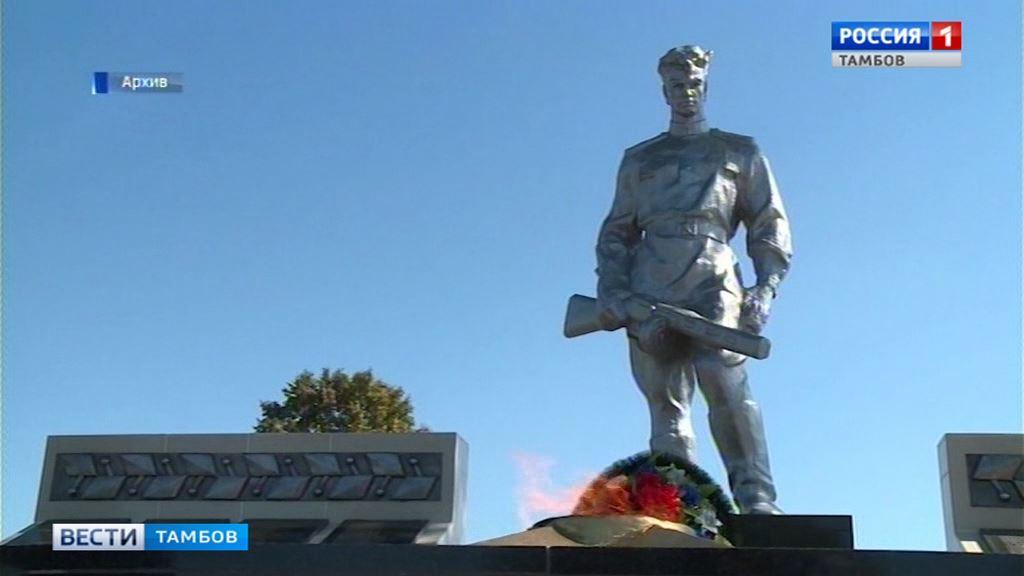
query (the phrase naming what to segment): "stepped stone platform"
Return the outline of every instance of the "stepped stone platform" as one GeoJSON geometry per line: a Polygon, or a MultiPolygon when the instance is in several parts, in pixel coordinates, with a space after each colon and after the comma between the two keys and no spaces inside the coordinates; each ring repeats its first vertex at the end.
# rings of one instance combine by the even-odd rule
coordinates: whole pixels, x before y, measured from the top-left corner
{"type": "Polygon", "coordinates": [[[91,575],[173,575],[278,576],[284,574],[311,576],[524,576],[568,575],[617,576],[666,575],[693,576],[1004,576],[1024,574],[1024,557],[1014,555],[831,549],[757,548],[714,549],[489,547],[479,546],[437,546],[408,544],[351,546],[347,545],[269,544],[253,546],[248,552],[52,552],[47,545],[0,547],[0,572],[6,576],[42,574],[91,575]]]}
{"type": "Polygon", "coordinates": [[[655,576],[1004,576],[1024,574],[1024,555],[854,550],[852,517],[832,515],[732,516],[725,521],[733,548],[677,548],[447,545],[461,541],[467,446],[454,434],[370,435],[350,434],[237,435],[74,436],[49,438],[35,522],[0,544],[0,575],[239,576],[655,576]],[[54,522],[181,522],[247,522],[250,529],[249,552],[53,552],[50,531],[54,522]]]}

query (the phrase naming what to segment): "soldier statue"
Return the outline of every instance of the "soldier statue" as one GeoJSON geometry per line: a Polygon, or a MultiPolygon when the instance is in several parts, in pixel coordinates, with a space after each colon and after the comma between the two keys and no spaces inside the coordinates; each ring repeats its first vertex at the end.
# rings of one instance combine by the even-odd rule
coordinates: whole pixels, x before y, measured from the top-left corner
{"type": "Polygon", "coordinates": [[[614,202],[597,238],[598,322],[603,329],[627,328],[632,374],[649,405],[651,420],[650,449],[695,461],[695,439],[691,421],[691,402],[695,386],[700,388],[709,408],[710,429],[726,469],[734,498],[742,513],[779,514],[760,409],[751,396],[742,355],[679,336],[654,317],[644,322],[631,322],[627,304],[634,296],[692,311],[719,325],[758,335],[767,320],[770,304],[787,272],[792,254],[789,228],[783,204],[767,161],[751,137],[708,128],[704,112],[711,52],[696,46],[683,46],[671,50],[658,61],[664,96],[671,110],[670,130],[626,150],[618,173],[614,202]],[[737,260],[729,244],[741,222],[746,229],[747,251],[757,275],[755,286],[744,289],[737,260]]]}

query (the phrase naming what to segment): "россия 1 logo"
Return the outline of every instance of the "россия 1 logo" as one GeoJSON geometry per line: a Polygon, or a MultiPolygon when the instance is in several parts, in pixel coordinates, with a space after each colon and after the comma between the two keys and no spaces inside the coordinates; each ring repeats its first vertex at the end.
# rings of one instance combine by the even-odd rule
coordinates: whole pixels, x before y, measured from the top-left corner
{"type": "Polygon", "coordinates": [[[831,39],[833,67],[855,68],[872,67],[899,68],[904,67],[960,67],[962,63],[962,21],[914,21],[910,22],[832,22],[831,39]]]}

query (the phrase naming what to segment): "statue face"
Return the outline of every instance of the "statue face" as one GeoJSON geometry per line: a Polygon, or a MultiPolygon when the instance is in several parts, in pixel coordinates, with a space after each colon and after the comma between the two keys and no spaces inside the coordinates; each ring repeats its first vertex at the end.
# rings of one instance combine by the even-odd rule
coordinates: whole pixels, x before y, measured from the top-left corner
{"type": "Polygon", "coordinates": [[[670,69],[662,76],[663,82],[663,91],[667,103],[675,113],[685,117],[690,117],[702,115],[706,92],[705,82],[706,78],[706,68],[688,67],[684,69],[670,69]]]}

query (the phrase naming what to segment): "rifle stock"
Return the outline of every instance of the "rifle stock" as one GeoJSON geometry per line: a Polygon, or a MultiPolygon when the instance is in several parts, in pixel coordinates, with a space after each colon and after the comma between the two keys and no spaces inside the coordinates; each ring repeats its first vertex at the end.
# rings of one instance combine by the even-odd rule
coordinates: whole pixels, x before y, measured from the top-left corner
{"type": "Polygon", "coordinates": [[[598,331],[602,329],[598,321],[597,300],[577,293],[569,297],[563,331],[565,337],[571,338],[598,331]]]}

